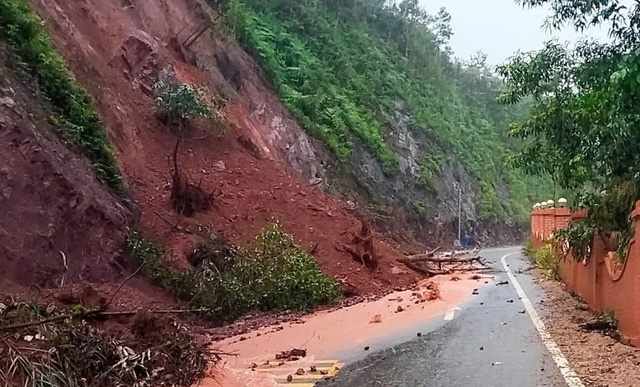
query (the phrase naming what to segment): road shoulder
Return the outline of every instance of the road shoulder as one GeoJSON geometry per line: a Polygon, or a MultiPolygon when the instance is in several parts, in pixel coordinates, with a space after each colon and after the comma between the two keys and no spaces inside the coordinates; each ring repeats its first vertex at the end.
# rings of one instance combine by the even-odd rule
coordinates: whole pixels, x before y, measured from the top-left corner
{"type": "Polygon", "coordinates": [[[571,296],[562,283],[555,281],[539,280],[541,288],[545,291],[547,297],[542,314],[542,318],[546,325],[549,332],[569,361],[572,367],[587,387],[613,387],[640,386],[640,350],[621,343],[608,336],[596,331],[586,331],[579,326],[595,319],[596,314],[588,309],[585,303],[578,299],[571,296]]]}

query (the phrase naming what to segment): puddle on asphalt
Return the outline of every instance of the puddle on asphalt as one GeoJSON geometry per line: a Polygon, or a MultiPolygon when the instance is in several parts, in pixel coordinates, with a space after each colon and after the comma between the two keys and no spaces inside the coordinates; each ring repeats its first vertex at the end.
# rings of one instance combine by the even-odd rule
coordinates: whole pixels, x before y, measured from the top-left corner
{"type": "Polygon", "coordinates": [[[229,338],[217,343],[215,347],[224,352],[237,354],[237,357],[226,357],[222,369],[215,370],[216,380],[207,379],[200,385],[204,387],[222,386],[227,387],[252,386],[260,387],[277,386],[276,379],[284,377],[299,368],[306,368],[318,361],[334,360],[335,355],[351,349],[361,349],[369,343],[392,336],[421,322],[444,314],[450,309],[462,304],[471,297],[473,289],[482,287],[491,276],[483,276],[479,279],[470,279],[472,274],[457,274],[460,280],[452,281],[450,276],[439,276],[433,279],[421,281],[416,289],[392,293],[379,300],[366,302],[335,310],[317,312],[303,317],[304,323],[285,323],[278,326],[267,327],[245,334],[229,338]],[[278,363],[274,354],[295,348],[307,349],[307,356],[295,362],[288,362],[279,370],[275,368],[268,372],[251,371],[252,364],[262,365],[268,360],[273,363],[278,363]],[[435,283],[440,295],[439,299],[421,302],[421,298],[428,297],[434,290],[428,289],[430,281],[435,283]]]}

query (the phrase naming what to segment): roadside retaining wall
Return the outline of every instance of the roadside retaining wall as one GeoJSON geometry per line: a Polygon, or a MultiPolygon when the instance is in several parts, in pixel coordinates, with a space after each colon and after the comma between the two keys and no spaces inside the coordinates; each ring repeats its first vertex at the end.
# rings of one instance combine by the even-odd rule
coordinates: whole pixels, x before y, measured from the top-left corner
{"type": "MultiPolygon", "coordinates": [[[[614,253],[609,251],[603,238],[599,235],[595,236],[592,245],[590,255],[587,259],[577,261],[569,254],[558,254],[560,260],[559,273],[562,280],[570,290],[581,295],[592,309],[600,312],[607,310],[613,311],[618,320],[618,327],[620,331],[629,341],[633,346],[640,346],[640,245],[635,237],[640,235],[640,200],[632,213],[635,230],[635,236],[631,239],[626,259],[621,263],[614,253]]],[[[571,219],[580,219],[586,216],[585,211],[571,212],[565,208],[533,210],[531,217],[531,241],[534,247],[539,248],[549,241],[554,232],[567,226],[571,219]]],[[[556,248],[562,249],[563,245],[556,248]]]]}

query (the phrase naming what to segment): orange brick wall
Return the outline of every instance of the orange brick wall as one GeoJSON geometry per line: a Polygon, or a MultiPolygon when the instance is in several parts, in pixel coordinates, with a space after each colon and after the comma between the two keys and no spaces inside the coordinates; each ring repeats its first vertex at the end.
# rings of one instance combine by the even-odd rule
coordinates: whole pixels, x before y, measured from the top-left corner
{"type": "MultiPolygon", "coordinates": [[[[618,319],[620,332],[629,340],[632,345],[640,346],[640,246],[635,237],[631,240],[628,255],[621,265],[614,255],[608,251],[604,242],[600,236],[595,236],[593,242],[590,258],[577,263],[570,254],[563,259],[559,253],[560,265],[559,275],[569,289],[581,295],[593,310],[599,311],[612,310],[618,319]]],[[[586,215],[584,211],[571,213],[564,208],[553,209],[533,210],[531,224],[531,240],[534,247],[540,247],[546,243],[553,232],[566,226],[572,218],[580,218],[586,215]]],[[[632,214],[636,235],[640,236],[640,200],[632,214]]]]}

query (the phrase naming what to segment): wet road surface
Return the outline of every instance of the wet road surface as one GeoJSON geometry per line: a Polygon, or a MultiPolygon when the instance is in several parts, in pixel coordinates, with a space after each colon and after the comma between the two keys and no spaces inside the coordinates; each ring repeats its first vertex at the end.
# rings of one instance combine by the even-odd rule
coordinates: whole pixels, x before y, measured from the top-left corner
{"type": "Polygon", "coordinates": [[[459,311],[455,312],[454,319],[436,327],[424,326],[419,338],[415,332],[413,340],[374,353],[343,368],[334,381],[321,381],[317,386],[348,387],[367,387],[371,386],[392,387],[444,386],[521,387],[568,386],[546,347],[501,262],[501,258],[510,253],[505,259],[515,277],[534,308],[540,311],[544,296],[542,292],[534,283],[533,277],[526,271],[531,265],[518,253],[519,248],[482,250],[481,254],[496,269],[494,282],[479,288],[478,294],[459,311]],[[510,283],[498,285],[502,280],[510,283]]]}

